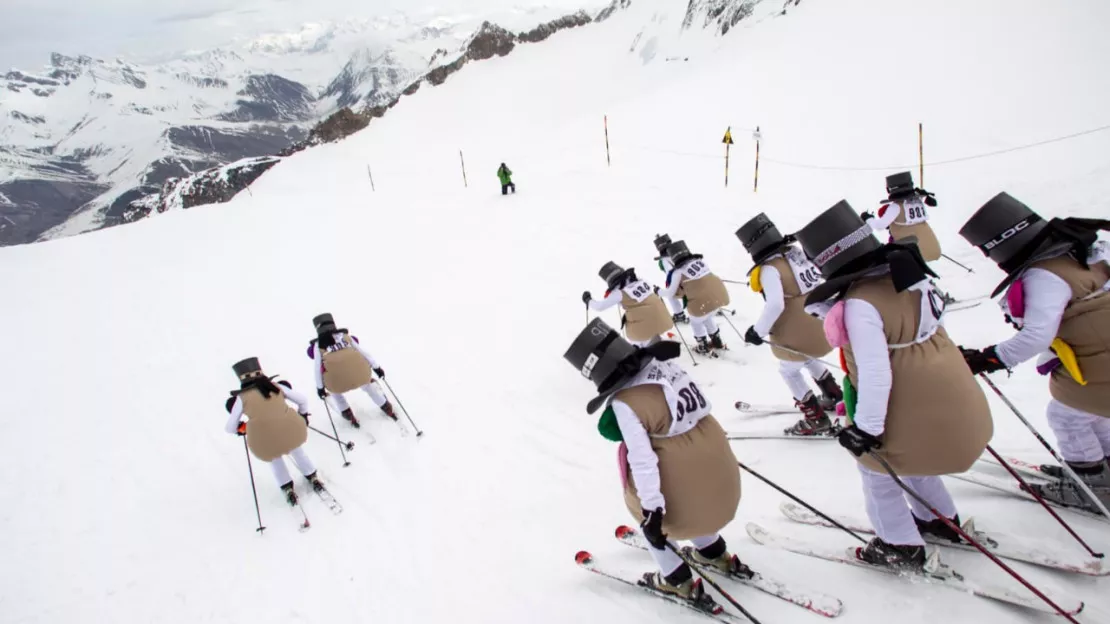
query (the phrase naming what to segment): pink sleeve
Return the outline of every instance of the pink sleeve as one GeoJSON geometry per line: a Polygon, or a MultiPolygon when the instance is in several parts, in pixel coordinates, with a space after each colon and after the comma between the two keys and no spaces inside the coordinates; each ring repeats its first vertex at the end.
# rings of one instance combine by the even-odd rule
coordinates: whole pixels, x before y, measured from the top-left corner
{"type": "Polygon", "coordinates": [[[842,299],[834,305],[832,309],[828,312],[824,321],[824,331],[829,344],[834,348],[840,348],[848,344],[848,335],[844,319],[845,303],[842,299]]]}

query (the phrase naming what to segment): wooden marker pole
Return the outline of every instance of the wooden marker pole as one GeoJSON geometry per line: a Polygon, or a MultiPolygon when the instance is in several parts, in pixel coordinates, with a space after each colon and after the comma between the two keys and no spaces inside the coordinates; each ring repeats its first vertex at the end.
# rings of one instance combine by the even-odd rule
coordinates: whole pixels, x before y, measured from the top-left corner
{"type": "Polygon", "coordinates": [[[462,170],[462,174],[464,181],[464,187],[468,188],[467,175],[466,176],[465,162],[462,150],[459,151],[460,157],[460,161],[462,170]]]}
{"type": "Polygon", "coordinates": [[[376,192],[376,190],[374,182],[370,165],[367,165],[367,169],[370,182],[372,187],[372,191],[376,192]]]}
{"type": "Polygon", "coordinates": [[[761,133],[758,125],[754,133],[754,137],[756,144],[755,162],[754,181],[753,192],[758,192],[758,181],[761,133]]]}
{"type": "Polygon", "coordinates": [[[607,162],[607,166],[611,167],[610,148],[608,131],[607,120],[607,114],[604,118],[604,125],[605,141],[607,162]]]}
{"type": "Polygon", "coordinates": [[[729,172],[730,150],[731,146],[734,142],[731,133],[731,127],[728,127],[722,141],[726,145],[725,164],[725,186],[727,189],[728,183],[729,172]]]}
{"type": "Polygon", "coordinates": [[[920,188],[925,188],[924,177],[923,146],[923,124],[919,122],[919,179],[918,184],[920,188]]]}

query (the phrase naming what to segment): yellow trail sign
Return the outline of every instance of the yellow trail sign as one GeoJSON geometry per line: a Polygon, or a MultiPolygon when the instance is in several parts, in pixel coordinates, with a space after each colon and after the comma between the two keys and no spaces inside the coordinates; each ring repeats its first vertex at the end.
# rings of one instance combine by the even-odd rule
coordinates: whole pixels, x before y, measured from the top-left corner
{"type": "Polygon", "coordinates": [[[731,145],[735,143],[734,142],[731,133],[731,128],[729,127],[726,131],[722,142],[727,145],[731,145]]]}

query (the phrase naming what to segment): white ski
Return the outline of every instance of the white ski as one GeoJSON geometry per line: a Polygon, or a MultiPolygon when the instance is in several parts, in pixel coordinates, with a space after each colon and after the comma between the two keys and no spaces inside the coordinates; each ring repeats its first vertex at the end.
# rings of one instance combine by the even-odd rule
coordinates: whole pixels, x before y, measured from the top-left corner
{"type": "MultiPolygon", "coordinates": [[[[757,524],[749,523],[746,527],[751,538],[761,544],[803,555],[863,568],[928,583],[1042,612],[1057,614],[1054,609],[1034,595],[1019,594],[1008,590],[970,581],[965,576],[939,561],[939,557],[933,552],[926,566],[927,571],[918,573],[901,571],[891,568],[872,565],[859,560],[854,554],[855,548],[846,548],[783,535],[773,534],[757,524]]],[[[1083,602],[1072,599],[1065,600],[1049,596],[1070,615],[1078,614],[1085,606],[1083,602]]]]}
{"type": "MultiPolygon", "coordinates": [[[[712,572],[724,578],[759,590],[823,616],[832,618],[839,616],[844,606],[839,599],[829,595],[793,589],[786,583],[769,578],[756,571],[750,579],[724,574],[714,568],[699,566],[699,569],[712,572]]],[[[648,547],[640,533],[631,527],[619,526],[615,535],[620,542],[631,547],[646,551],[648,547]]],[[[688,555],[688,546],[682,550],[688,555]]]]}
{"type": "Polygon", "coordinates": [[[771,404],[754,404],[741,401],[736,401],[734,405],[735,409],[745,415],[754,417],[775,415],[780,414],[799,413],[797,406],[783,404],[779,405],[771,404]]]}
{"type": "MultiPolygon", "coordinates": [[[[962,528],[993,554],[999,557],[1069,572],[1094,576],[1110,576],[1110,569],[1105,569],[1102,560],[1086,557],[1068,557],[1066,553],[1059,553],[1059,548],[1045,544],[1040,548],[1036,547],[1036,540],[1016,537],[994,532],[988,533],[975,529],[969,517],[962,528]]],[[[780,511],[789,519],[798,523],[831,528],[835,526],[807,509],[791,501],[785,501],[780,504],[780,511]]],[[[855,532],[868,534],[875,533],[869,522],[859,518],[833,515],[834,520],[855,532]]],[[[978,552],[974,546],[964,543],[956,543],[927,534],[924,539],[929,543],[940,546],[978,552]]]]}
{"type": "MultiPolygon", "coordinates": [[[[1024,461],[1013,457],[1003,456],[1006,463],[1024,476],[1049,481],[1054,481],[1057,479],[1045,473],[1041,470],[1041,465],[1024,461]]],[[[998,466],[1002,466],[991,454],[985,454],[977,461],[998,466]]]]}
{"type": "Polygon", "coordinates": [[[826,435],[804,436],[794,435],[782,433],[764,432],[753,432],[749,433],[735,432],[729,432],[726,437],[730,440],[789,440],[812,441],[837,441],[836,435],[826,435]]]}
{"type": "MultiPolygon", "coordinates": [[[[972,470],[964,473],[950,474],[944,476],[985,487],[1029,501],[1036,503],[1036,498],[1026,491],[1014,480],[1008,476],[1003,478],[972,470]]],[[[1061,505],[1050,500],[1045,500],[1049,505],[1104,522],[1110,522],[1110,520],[1100,514],[1076,507],[1061,505]]]]}

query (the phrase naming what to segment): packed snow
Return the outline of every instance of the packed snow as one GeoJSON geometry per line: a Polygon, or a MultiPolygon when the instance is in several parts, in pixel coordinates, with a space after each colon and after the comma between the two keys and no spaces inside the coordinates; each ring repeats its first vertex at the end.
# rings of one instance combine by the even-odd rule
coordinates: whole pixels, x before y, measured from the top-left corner
{"type": "MultiPolygon", "coordinates": [[[[766,0],[725,36],[680,29],[685,13],[672,2],[637,0],[610,19],[466,68],[441,86],[420,91],[350,140],[305,151],[280,163],[229,204],[178,211],[112,230],[0,251],[6,417],[0,423],[4,511],[0,513],[0,612],[5,622],[631,622],[703,622],[705,618],[578,569],[572,558],[579,549],[630,573],[652,570],[652,559],[616,542],[612,529],[627,522],[612,445],[584,409],[593,389],[561,356],[587,319],[579,294],[604,290],[596,271],[611,259],[658,283],[651,238],[662,231],[686,240],[722,278],[741,280],[751,263],[732,231],[761,210],[789,232],[844,197],[862,211],[884,198],[883,176],[916,165],[918,123],[924,123],[925,162],[951,161],[1079,133],[1108,124],[1110,40],[1102,36],[1110,6],[1097,0],[1050,4],[1033,0],[804,2],[780,16],[778,0],[766,0]],[[265,464],[253,462],[265,534],[257,533],[242,441],[223,432],[234,361],[251,356],[311,396],[312,362],[304,356],[314,315],[327,311],[354,333],[387,370],[387,380],[426,435],[404,438],[362,395],[349,397],[365,423],[361,432],[336,424],[356,446],[343,469],[335,443],[311,433],[307,449],[346,511],[336,517],[308,494],[303,498],[314,527],[300,534],[265,464]],[[513,169],[519,194],[503,198],[494,173],[500,161],[513,169]],[[734,138],[727,189],[721,136],[730,125],[734,138]],[[762,135],[758,192],[752,192],[756,126],[762,135]],[[607,115],[612,161],[607,167],[602,121],[607,115]]],[[[1026,149],[925,168],[924,187],[938,194],[931,221],[949,255],[975,269],[974,275],[942,260],[942,285],[959,299],[986,295],[1004,275],[955,233],[972,211],[1004,189],[1047,216],[1105,216],[1110,184],[1110,132],[1095,132],[1026,149]]],[[[850,538],[832,530],[789,523],[778,511],[782,496],[745,474],[738,518],[723,533],[731,548],[756,570],[844,600],[843,623],[1052,622],[1058,618],[931,586],[761,547],[745,535],[745,522],[850,546],[850,538]]],[[[855,461],[834,442],[769,441],[735,442],[738,458],[830,514],[864,515],[855,461]]],[[[729,431],[780,430],[794,416],[742,419],[731,404],[790,402],[768,349],[749,347],[725,324],[729,354],[691,369],[729,431]]],[[[1081,554],[1080,547],[1040,507],[969,483],[947,481],[963,516],[975,516],[979,528],[1047,541],[1060,551],[1081,554]]],[[[1010,564],[1041,588],[1086,601],[1083,623],[1110,622],[1110,580],[1010,564]]],[[[948,317],[949,332],[962,344],[981,348],[1011,335],[996,306],[991,302],[948,317]]],[[[1026,366],[994,380],[1046,436],[1047,382],[1026,366]]],[[[1035,461],[1049,458],[1022,424],[991,394],[997,450],[1035,461]]],[[[739,586],[731,593],[764,623],[819,622],[820,616],[739,586]]],[[[1018,586],[978,553],[945,550],[943,559],[980,581],[1018,586]]],[[[760,297],[736,286],[731,321],[741,333],[758,317],[760,297]]],[[[1062,511],[1078,532],[1099,549],[1110,548],[1107,523],[1062,511]]],[[[312,397],[313,425],[330,430],[322,404],[312,397]]]]}

